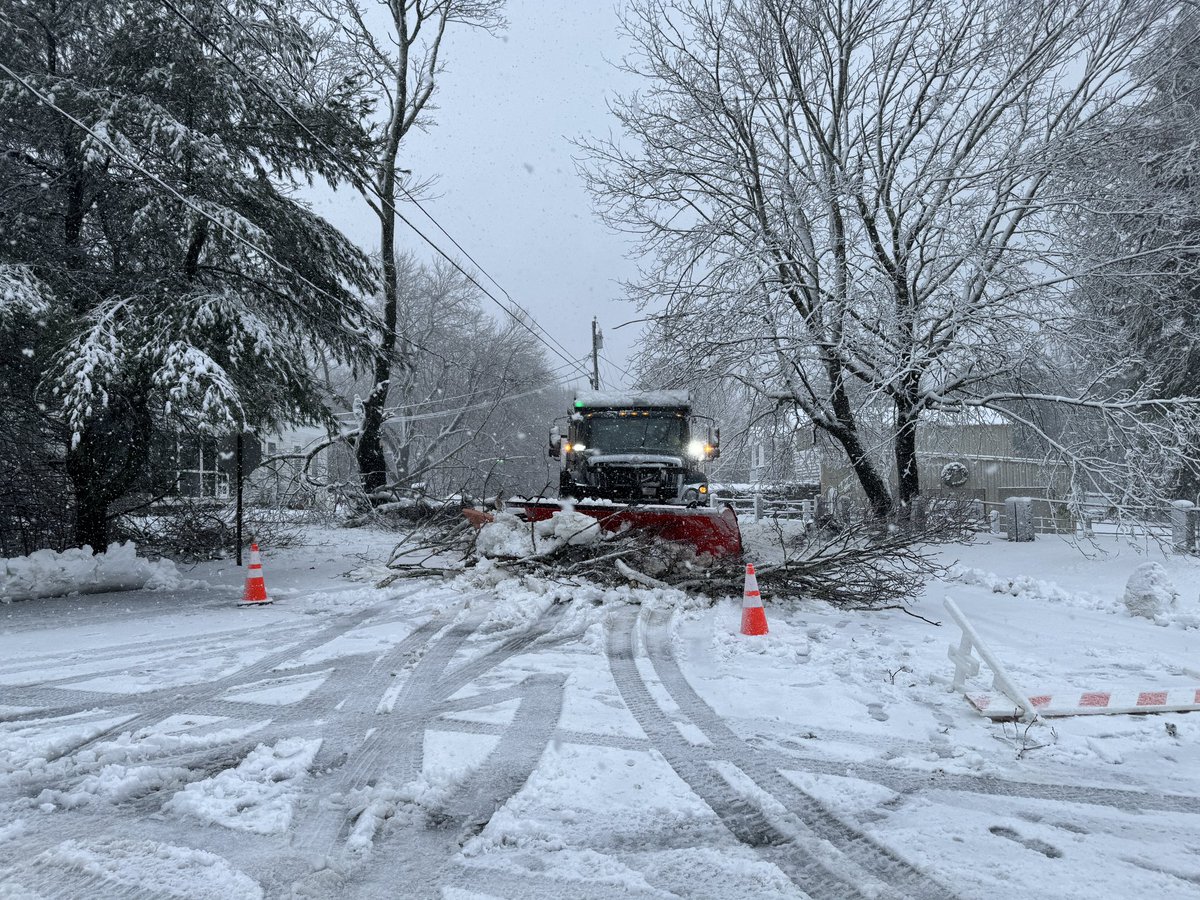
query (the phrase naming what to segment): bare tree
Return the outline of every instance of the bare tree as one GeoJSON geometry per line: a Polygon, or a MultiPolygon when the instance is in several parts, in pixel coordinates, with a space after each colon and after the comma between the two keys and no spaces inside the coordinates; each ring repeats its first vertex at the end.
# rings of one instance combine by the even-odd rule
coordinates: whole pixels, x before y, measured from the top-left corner
{"type": "MultiPolygon", "coordinates": [[[[627,140],[587,143],[589,184],[609,222],[639,235],[650,264],[632,293],[643,305],[662,304],[655,335],[699,368],[708,367],[796,407],[842,446],[877,516],[893,511],[886,466],[865,422],[890,413],[889,442],[902,510],[920,496],[915,430],[923,412],[983,406],[1036,430],[1027,406],[1051,403],[1102,415],[1137,441],[1162,448],[1147,414],[1157,399],[1086,385],[1058,393],[1030,389],[1027,373],[1044,371],[1050,339],[1070,332],[1070,288],[1083,273],[1053,229],[1080,199],[1053,176],[1078,157],[1090,138],[1145,95],[1145,83],[1133,66],[1173,7],[1162,0],[1053,0],[1037,4],[972,0],[949,6],[939,0],[752,0],[638,0],[625,20],[638,51],[625,66],[648,81],[648,89],[613,104],[627,140]]],[[[1062,441],[1051,443],[1083,466],[1089,461],[1062,441]]]]}
{"type": "Polygon", "coordinates": [[[409,364],[397,342],[398,304],[396,258],[397,204],[413,192],[404,183],[410,174],[399,166],[402,142],[413,128],[427,127],[439,76],[443,72],[442,45],[448,30],[462,26],[493,31],[502,27],[503,0],[386,0],[373,6],[358,0],[311,0],[315,14],[331,28],[324,40],[351,78],[364,79],[366,89],[376,97],[378,118],[371,130],[377,143],[373,172],[356,185],[379,222],[383,325],[372,373],[372,386],[359,406],[362,416],[356,440],[356,454],[364,490],[370,495],[382,490],[388,481],[382,437],[384,414],[395,369],[409,364]]]}
{"type": "MultiPolygon", "coordinates": [[[[468,492],[476,495],[495,490],[540,490],[546,478],[542,435],[550,419],[561,412],[556,382],[545,361],[539,345],[531,345],[527,333],[518,323],[497,324],[484,310],[479,289],[454,265],[444,262],[425,265],[409,254],[397,258],[397,343],[406,365],[393,374],[379,421],[387,469],[379,492],[391,497],[468,492]]],[[[339,392],[360,395],[366,385],[351,378],[339,392]]]]}

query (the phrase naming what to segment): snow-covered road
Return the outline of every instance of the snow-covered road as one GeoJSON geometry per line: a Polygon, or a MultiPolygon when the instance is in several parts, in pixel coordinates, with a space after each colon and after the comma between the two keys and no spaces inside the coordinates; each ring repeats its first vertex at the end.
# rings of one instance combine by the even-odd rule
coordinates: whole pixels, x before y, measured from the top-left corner
{"type": "MultiPolygon", "coordinates": [[[[348,554],[333,540],[267,560],[267,577],[278,603],[258,609],[236,609],[238,571],[200,573],[207,583],[164,593],[132,592],[0,606],[0,897],[530,897],[909,897],[1200,898],[1200,714],[1060,719],[1028,730],[983,719],[947,687],[951,633],[899,612],[852,613],[812,604],[768,605],[770,636],[741,638],[736,602],[702,603],[661,592],[560,587],[479,577],[469,584],[414,583],[381,590],[342,580],[348,554]]],[[[941,597],[951,592],[1022,681],[1080,686],[1184,684],[1200,658],[1197,628],[1159,626],[1116,614],[1108,600],[1129,559],[1084,560],[1076,551],[1043,545],[963,548],[966,575],[931,587],[914,611],[938,620],[941,597]]],[[[1191,562],[1175,562],[1179,584],[1196,583],[1191,562]]]]}

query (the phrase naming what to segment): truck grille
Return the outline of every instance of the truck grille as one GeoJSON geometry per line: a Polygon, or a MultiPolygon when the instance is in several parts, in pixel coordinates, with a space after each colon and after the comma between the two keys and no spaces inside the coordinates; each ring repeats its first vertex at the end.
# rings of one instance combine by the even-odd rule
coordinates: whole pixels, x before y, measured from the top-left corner
{"type": "Polygon", "coordinates": [[[674,499],[676,492],[676,480],[675,473],[662,467],[598,466],[595,470],[596,485],[608,498],[635,501],[653,501],[674,499]]]}

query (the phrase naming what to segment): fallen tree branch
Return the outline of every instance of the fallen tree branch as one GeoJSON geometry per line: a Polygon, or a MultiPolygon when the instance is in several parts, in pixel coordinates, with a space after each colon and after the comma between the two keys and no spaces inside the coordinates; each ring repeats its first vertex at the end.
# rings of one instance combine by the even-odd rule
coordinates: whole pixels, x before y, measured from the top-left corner
{"type": "MultiPolygon", "coordinates": [[[[870,519],[846,520],[793,532],[777,529],[777,546],[756,548],[773,557],[773,561],[756,567],[760,587],[771,600],[818,600],[857,610],[899,609],[934,626],[939,625],[908,610],[905,604],[920,593],[928,579],[941,575],[947,568],[936,555],[942,545],[967,539],[972,532],[969,508],[940,507],[902,522],[883,523],[870,519]]],[[[559,538],[544,536],[532,523],[496,515],[493,528],[507,522],[517,535],[528,529],[539,551],[518,555],[489,555],[494,564],[517,574],[552,579],[579,579],[612,586],[630,582],[646,587],[702,592],[712,596],[739,596],[745,571],[741,558],[714,558],[696,552],[690,545],[657,540],[649,532],[634,530],[601,536],[585,543],[570,543],[587,529],[559,538]]],[[[428,552],[423,563],[442,555],[460,555],[468,569],[483,557],[475,542],[479,532],[460,515],[455,524],[427,528],[421,535],[421,550],[428,552]]],[[[413,568],[398,560],[414,551],[397,547],[390,568],[413,568]]],[[[435,566],[421,567],[422,573],[439,571],[435,566]]],[[[470,517],[482,523],[487,514],[470,517]]],[[[446,566],[443,571],[457,573],[461,570],[446,566]]]]}
{"type": "Polygon", "coordinates": [[[616,567],[621,574],[630,580],[648,587],[659,588],[671,588],[670,584],[651,577],[628,566],[623,560],[618,558],[616,561],[616,567]]]}

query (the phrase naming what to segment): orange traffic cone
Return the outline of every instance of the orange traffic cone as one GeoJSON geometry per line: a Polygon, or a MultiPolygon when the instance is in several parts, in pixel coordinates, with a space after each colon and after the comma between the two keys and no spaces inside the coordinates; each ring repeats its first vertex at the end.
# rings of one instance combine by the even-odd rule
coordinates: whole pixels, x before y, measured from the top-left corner
{"type": "Polygon", "coordinates": [[[252,543],[247,577],[242,600],[237,605],[242,607],[269,604],[273,602],[267,595],[262,570],[260,553],[256,543],[252,543]]]}
{"type": "Polygon", "coordinates": [[[748,564],[746,568],[741,634],[753,636],[764,635],[768,633],[768,627],[753,564],[748,564]]]}

